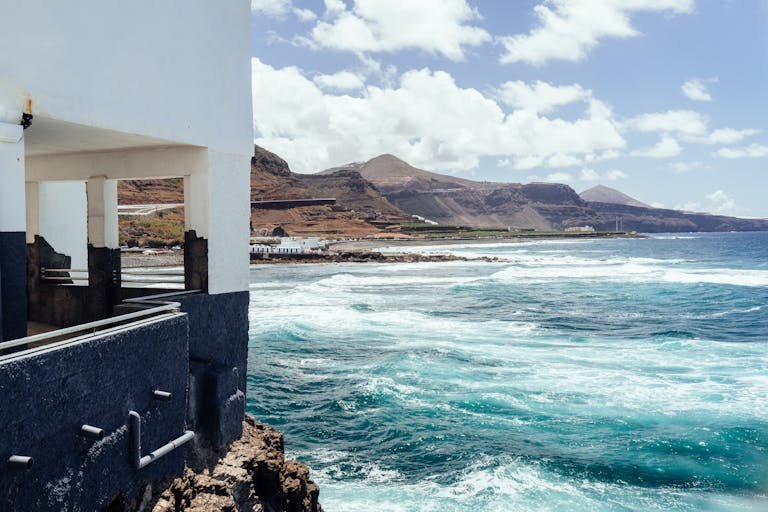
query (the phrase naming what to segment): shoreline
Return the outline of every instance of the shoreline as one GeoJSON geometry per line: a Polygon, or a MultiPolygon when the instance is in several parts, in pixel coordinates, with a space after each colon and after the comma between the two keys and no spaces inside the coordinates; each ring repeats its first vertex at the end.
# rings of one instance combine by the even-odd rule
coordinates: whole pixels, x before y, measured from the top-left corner
{"type": "MultiPolygon", "coordinates": [[[[327,264],[338,263],[426,263],[463,261],[484,262],[492,263],[508,261],[503,258],[493,257],[468,257],[446,253],[395,252],[381,252],[386,248],[397,248],[464,245],[519,244],[540,241],[560,241],[610,239],[641,239],[646,237],[642,235],[622,234],[576,234],[572,235],[554,234],[552,235],[540,235],[501,237],[467,238],[435,238],[343,240],[329,243],[327,252],[312,254],[271,255],[267,257],[250,257],[250,265],[327,264]]],[[[175,253],[146,255],[134,253],[122,253],[122,268],[183,267],[183,253],[175,253]]]]}
{"type": "Polygon", "coordinates": [[[452,262],[456,261],[467,262],[480,262],[495,263],[509,261],[502,258],[485,256],[479,257],[468,257],[450,254],[395,253],[382,253],[377,251],[361,250],[350,250],[348,251],[337,251],[317,254],[299,255],[289,255],[266,258],[250,259],[251,266],[302,264],[364,263],[378,263],[382,264],[393,263],[417,263],[452,262]]]}
{"type": "Polygon", "coordinates": [[[647,237],[643,235],[626,233],[618,234],[591,234],[564,234],[526,235],[473,238],[468,237],[464,238],[456,237],[434,238],[385,239],[344,240],[328,244],[329,248],[343,251],[360,250],[373,250],[386,247],[431,246],[454,245],[478,245],[507,243],[512,244],[525,243],[542,240],[553,241],[612,239],[642,239],[647,237]]]}

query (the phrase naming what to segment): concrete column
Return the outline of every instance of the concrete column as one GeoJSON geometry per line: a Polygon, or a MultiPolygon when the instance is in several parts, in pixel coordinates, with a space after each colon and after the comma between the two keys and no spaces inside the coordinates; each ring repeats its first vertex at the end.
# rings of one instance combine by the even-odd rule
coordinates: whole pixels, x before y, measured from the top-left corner
{"type": "Polygon", "coordinates": [[[0,340],[10,340],[26,336],[27,332],[26,254],[26,203],[25,180],[25,156],[22,126],[0,122],[0,340]]]}
{"type": "Polygon", "coordinates": [[[200,171],[184,178],[185,222],[184,253],[185,288],[189,290],[199,290],[207,292],[209,288],[208,279],[208,242],[207,238],[208,230],[208,180],[207,172],[200,171]]]}
{"type": "Polygon", "coordinates": [[[249,266],[250,202],[250,156],[223,153],[209,150],[201,156],[205,159],[196,171],[185,178],[185,272],[188,289],[202,289],[211,294],[218,294],[244,291],[248,289],[249,266]]]}
{"type": "Polygon", "coordinates": [[[113,306],[119,302],[120,280],[121,272],[117,214],[117,181],[100,176],[89,178],[86,184],[88,223],[88,254],[89,288],[88,315],[92,320],[112,316],[113,306]]]}
{"type": "Polygon", "coordinates": [[[33,244],[35,241],[35,236],[40,235],[40,188],[38,182],[26,182],[25,186],[26,208],[26,244],[33,244]]]}

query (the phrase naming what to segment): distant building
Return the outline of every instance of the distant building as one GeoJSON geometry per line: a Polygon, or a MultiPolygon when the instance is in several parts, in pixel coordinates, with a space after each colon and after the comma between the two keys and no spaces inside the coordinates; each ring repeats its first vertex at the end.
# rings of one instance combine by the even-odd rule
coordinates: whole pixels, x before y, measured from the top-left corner
{"type": "Polygon", "coordinates": [[[249,252],[253,255],[294,255],[311,254],[320,252],[325,248],[325,244],[321,239],[317,238],[284,237],[280,239],[280,243],[261,243],[251,244],[249,252]]]}
{"type": "Polygon", "coordinates": [[[249,162],[253,151],[250,40],[251,15],[249,1],[133,0],[129,2],[25,0],[0,0],[3,28],[0,32],[0,241],[0,425],[0,510],[116,510],[142,492],[146,483],[180,473],[190,455],[223,449],[240,434],[244,414],[248,331],[248,276],[249,162]],[[117,184],[120,179],[183,177],[185,200],[185,260],[179,283],[186,291],[166,289],[155,276],[155,288],[142,286],[140,273],[122,268],[118,240],[117,184]]]}
{"type": "Polygon", "coordinates": [[[573,232],[590,233],[595,232],[595,228],[591,226],[577,226],[575,227],[569,227],[564,230],[567,232],[573,232]]]}

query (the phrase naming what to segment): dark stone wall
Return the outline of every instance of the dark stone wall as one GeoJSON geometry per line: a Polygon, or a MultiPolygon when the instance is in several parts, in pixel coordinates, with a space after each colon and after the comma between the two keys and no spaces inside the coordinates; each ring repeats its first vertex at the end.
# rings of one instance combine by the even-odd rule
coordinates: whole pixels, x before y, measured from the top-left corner
{"type": "MultiPolygon", "coordinates": [[[[35,236],[35,243],[27,245],[27,260],[28,312],[31,320],[59,327],[67,327],[110,317],[114,314],[114,308],[122,299],[120,289],[120,277],[121,261],[119,249],[98,248],[88,245],[88,262],[89,280],[87,286],[68,286],[66,281],[46,282],[41,280],[40,268],[69,268],[71,264],[71,257],[57,252],[43,237],[35,236]]],[[[57,278],[67,274],[56,274],[57,278]]]]}
{"type": "Polygon", "coordinates": [[[5,341],[25,337],[27,333],[26,248],[26,234],[22,232],[0,232],[0,297],[0,309],[0,339],[5,341]]]}
{"type": "Polygon", "coordinates": [[[137,496],[145,482],[180,474],[184,466],[184,448],[177,450],[138,471],[130,466],[127,423],[129,409],[142,415],[142,443],[144,455],[182,434],[185,429],[186,417],[188,365],[188,319],[185,314],[158,320],[121,332],[102,335],[56,349],[50,349],[31,355],[11,355],[0,358],[0,499],[0,511],[75,511],[96,510],[110,503],[116,504],[137,496]],[[33,456],[34,463],[30,470],[11,470],[5,463],[11,455],[33,456]],[[85,423],[105,429],[105,438],[97,441],[80,436],[80,428],[85,423]],[[171,401],[156,401],[151,394],[155,388],[173,392],[171,401]]]}
{"type": "MultiPolygon", "coordinates": [[[[57,252],[42,236],[36,235],[33,243],[27,245],[27,274],[28,316],[30,320],[56,326],[67,327],[87,322],[86,312],[87,286],[62,286],[69,281],[59,281],[57,286],[41,281],[41,268],[71,268],[71,257],[57,252]]],[[[58,277],[66,277],[67,273],[54,274],[58,277]]]]}
{"type": "Polygon", "coordinates": [[[114,307],[119,301],[121,274],[121,258],[120,249],[98,248],[88,244],[89,295],[87,305],[87,315],[91,321],[112,316],[114,307]]]}
{"type": "Polygon", "coordinates": [[[245,408],[246,379],[247,375],[248,315],[249,293],[245,291],[218,295],[197,294],[172,299],[181,303],[181,310],[188,313],[190,325],[190,396],[189,421],[194,430],[202,435],[200,440],[213,447],[223,447],[241,435],[245,408]]]}
{"type": "Polygon", "coordinates": [[[188,290],[199,290],[204,292],[208,292],[208,244],[207,239],[198,237],[195,230],[185,231],[184,258],[185,288],[188,290]]]}

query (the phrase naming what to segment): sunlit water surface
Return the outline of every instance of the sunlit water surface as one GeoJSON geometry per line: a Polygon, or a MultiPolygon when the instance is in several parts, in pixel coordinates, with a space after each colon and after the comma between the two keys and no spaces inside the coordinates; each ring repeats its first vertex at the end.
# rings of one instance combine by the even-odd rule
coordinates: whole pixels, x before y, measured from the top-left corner
{"type": "Polygon", "coordinates": [[[284,431],[290,456],[306,461],[321,487],[321,501],[327,511],[715,511],[768,510],[768,234],[663,235],[652,239],[555,242],[427,247],[413,250],[456,253],[466,256],[496,256],[510,261],[374,265],[362,264],[263,266],[252,268],[248,412],[284,431]]]}

